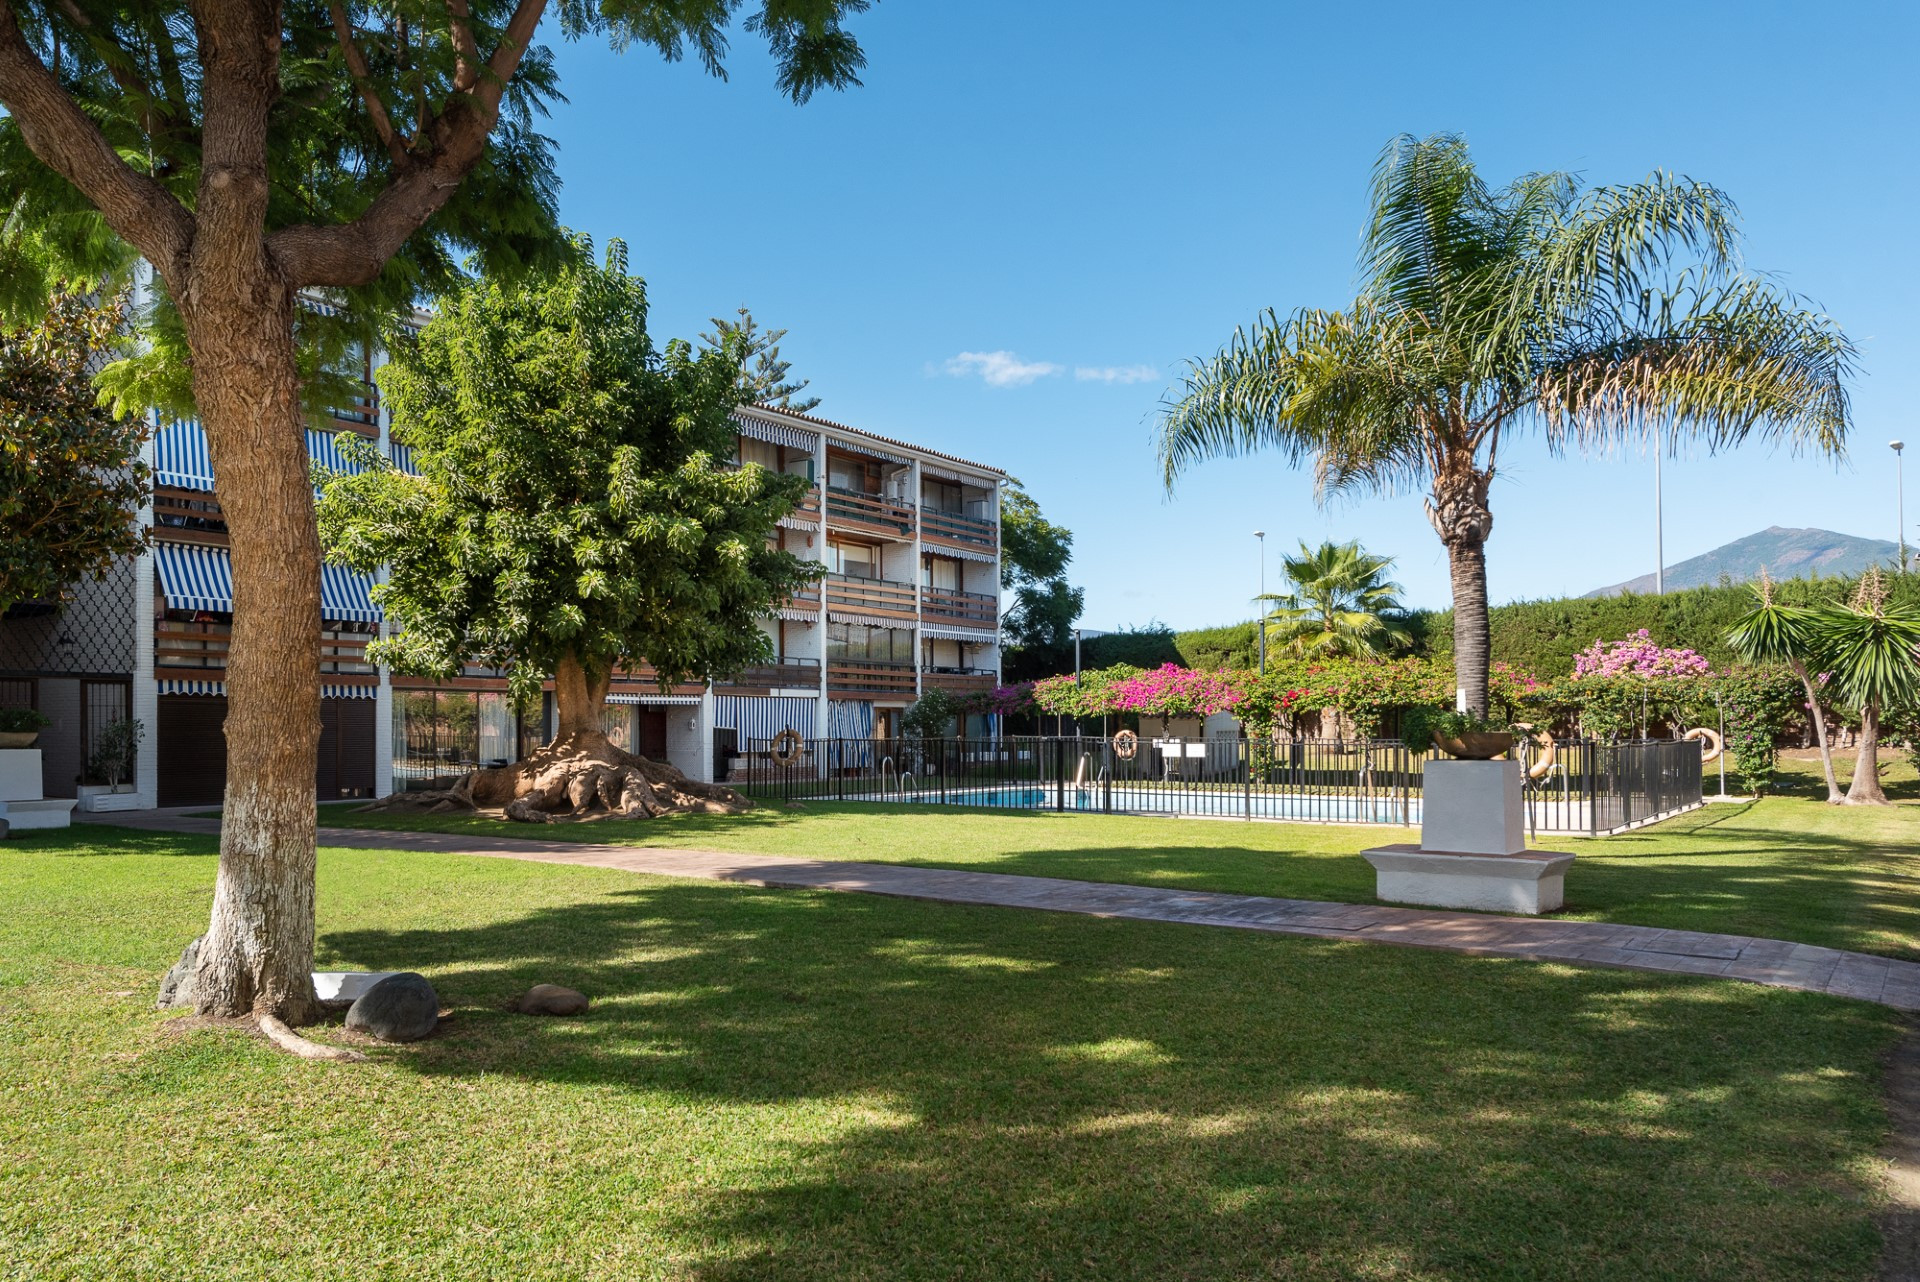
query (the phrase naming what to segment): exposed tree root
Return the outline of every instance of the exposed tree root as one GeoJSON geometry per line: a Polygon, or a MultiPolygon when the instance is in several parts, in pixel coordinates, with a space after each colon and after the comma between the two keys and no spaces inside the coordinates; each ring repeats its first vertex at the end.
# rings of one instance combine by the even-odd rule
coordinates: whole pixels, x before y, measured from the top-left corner
{"type": "Polygon", "coordinates": [[[301,1036],[276,1017],[264,1014],[258,1020],[258,1027],[266,1038],[280,1048],[305,1059],[345,1062],[364,1062],[367,1057],[358,1051],[314,1042],[301,1036]]]}
{"type": "Polygon", "coordinates": [[[514,765],[477,771],[445,790],[397,794],[367,808],[433,813],[498,807],[507,819],[539,824],[565,819],[616,817],[636,819],[675,813],[730,814],[750,809],[750,803],[733,789],[692,781],[674,766],[625,752],[599,733],[584,732],[562,737],[514,765]]]}

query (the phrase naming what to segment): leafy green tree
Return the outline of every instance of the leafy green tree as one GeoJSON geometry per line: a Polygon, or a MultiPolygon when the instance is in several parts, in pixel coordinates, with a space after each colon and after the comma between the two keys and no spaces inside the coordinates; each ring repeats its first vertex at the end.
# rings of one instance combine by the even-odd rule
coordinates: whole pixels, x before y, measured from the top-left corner
{"type": "Polygon", "coordinates": [[[1394,560],[1365,552],[1356,540],[1337,545],[1328,540],[1315,549],[1301,542],[1299,555],[1283,557],[1282,568],[1293,590],[1261,598],[1277,604],[1265,619],[1269,640],[1286,653],[1322,657],[1373,657],[1408,648],[1411,638],[1400,617],[1399,585],[1385,578],[1394,560]]]}
{"type": "Polygon", "coordinates": [[[781,356],[779,345],[789,331],[783,329],[761,330],[747,307],[740,307],[735,322],[718,317],[710,318],[714,331],[700,335],[703,344],[718,349],[734,338],[743,344],[747,357],[741,372],[741,398],[750,403],[767,405],[799,413],[808,413],[820,405],[821,397],[801,395],[809,384],[809,380],[792,381],[790,377],[791,362],[781,356]]]}
{"type": "Polygon", "coordinates": [[[1470,711],[1487,713],[1490,654],[1484,546],[1493,526],[1489,495],[1503,437],[1528,427],[1541,431],[1551,449],[1604,449],[1644,439],[1656,429],[1661,449],[1689,436],[1716,450],[1759,436],[1838,456],[1850,427],[1845,384],[1855,351],[1835,322],[1737,264],[1734,205],[1716,188],[1659,173],[1635,185],[1586,190],[1568,173],[1533,174],[1495,191],[1478,176],[1462,138],[1399,138],[1384,150],[1374,174],[1371,219],[1363,240],[1361,294],[1345,312],[1306,308],[1284,318],[1269,310],[1212,358],[1194,362],[1162,418],[1159,453],[1166,482],[1200,461],[1270,448],[1314,466],[1321,496],[1426,486],[1428,515],[1451,559],[1455,672],[1470,711]]]}
{"type": "MultiPolygon", "coordinates": [[[[772,655],[757,621],[813,577],[809,564],[771,545],[779,521],[804,494],[806,478],[730,463],[736,430],[731,419],[744,343],[737,334],[698,354],[683,341],[657,349],[648,334],[645,283],[626,274],[625,247],[614,241],[601,268],[587,256],[551,277],[517,283],[482,281],[443,299],[440,311],[380,374],[395,432],[412,448],[419,476],[381,465],[326,478],[318,511],[321,537],[329,557],[365,572],[388,567],[379,599],[396,632],[371,646],[369,656],[402,672],[447,679],[472,660],[507,669],[515,696],[530,701],[552,679],[559,723],[554,750],[514,771],[513,795],[543,794],[538,811],[561,803],[553,783],[581,774],[569,757],[627,770],[602,731],[607,686],[623,663],[649,662],[664,688],[685,680],[724,677],[772,655]]],[[[662,777],[635,766],[650,786],[662,777]]],[[[647,812],[668,807],[648,796],[647,812]]]]}
{"type": "Polygon", "coordinates": [[[1072,626],[1083,610],[1084,590],[1067,583],[1066,570],[1072,558],[1072,533],[1045,518],[1037,502],[1011,477],[1001,490],[1001,587],[1014,595],[1002,616],[1002,635],[1009,652],[1007,669],[1028,676],[1045,675],[1071,663],[1072,626]]]}
{"type": "Polygon", "coordinates": [[[0,328],[0,613],[23,600],[56,598],[67,585],[83,578],[101,579],[116,562],[141,552],[147,537],[135,515],[147,492],[149,471],[138,459],[145,428],[140,421],[118,419],[99,404],[90,373],[100,358],[114,349],[121,311],[117,303],[96,304],[62,294],[36,324],[0,328]]]}
{"type": "MultiPolygon", "coordinates": [[[[357,0],[264,4],[225,0],[0,0],[0,210],[45,234],[35,249],[79,257],[111,236],[151,263],[164,304],[177,313],[195,409],[205,427],[230,540],[237,611],[228,662],[227,789],[214,908],[190,988],[203,1014],[272,1016],[297,1025],[319,1014],[312,985],[315,753],[320,731],[318,546],[302,432],[303,398],[295,332],[305,298],[350,315],[362,329],[455,279],[466,258],[493,272],[552,262],[565,248],[556,228],[551,144],[535,126],[559,90],[553,54],[538,39],[550,0],[451,0],[445,5],[376,5],[357,0]]],[[[855,85],[865,56],[842,22],[870,0],[581,0],[554,8],[560,33],[652,47],[671,61],[690,55],[720,75],[730,26],[745,10],[745,29],[769,44],[781,90],[801,102],[817,89],[855,85]]]]}
{"type": "Polygon", "coordinates": [[[1888,804],[1879,777],[1878,750],[1883,718],[1920,704],[1920,610],[1888,606],[1886,587],[1877,568],[1863,576],[1854,598],[1845,609],[1821,610],[1815,622],[1819,659],[1841,696],[1858,707],[1860,729],[1854,773],[1845,798],[1847,804],[1888,804]]]}
{"type": "Polygon", "coordinates": [[[1764,574],[1754,587],[1755,605],[1728,633],[1728,642],[1750,663],[1784,665],[1798,678],[1805,692],[1807,713],[1816,734],[1830,805],[1844,800],[1838,786],[1818,691],[1807,663],[1818,660],[1822,616],[1814,610],[1776,602],[1772,581],[1764,574]]]}

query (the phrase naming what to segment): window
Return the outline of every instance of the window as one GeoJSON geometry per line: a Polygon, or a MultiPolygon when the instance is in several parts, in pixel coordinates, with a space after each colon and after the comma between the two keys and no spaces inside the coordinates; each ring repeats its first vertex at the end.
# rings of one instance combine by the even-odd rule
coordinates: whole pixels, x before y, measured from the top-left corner
{"type": "Polygon", "coordinates": [[[865,579],[875,579],[879,577],[878,550],[876,546],[851,542],[829,541],[827,548],[827,562],[831,572],[851,577],[865,579]]]}
{"type": "Polygon", "coordinates": [[[923,559],[922,586],[947,591],[960,591],[962,582],[962,563],[955,559],[936,556],[930,556],[923,559]]]}
{"type": "Polygon", "coordinates": [[[877,487],[877,466],[870,468],[864,461],[843,455],[828,455],[828,477],[829,487],[861,493],[873,493],[877,487]]]}
{"type": "Polygon", "coordinates": [[[828,623],[828,659],[838,661],[910,664],[912,660],[912,633],[904,629],[893,629],[846,623],[828,623]]]}
{"type": "Polygon", "coordinates": [[[780,471],[779,447],[771,443],[742,435],[738,440],[737,459],[741,464],[752,463],[757,464],[770,471],[780,471]]]}
{"type": "Polygon", "coordinates": [[[922,478],[922,503],[929,509],[936,512],[958,515],[963,513],[962,486],[955,484],[922,478]]]}
{"type": "Polygon", "coordinates": [[[965,667],[962,643],[948,640],[929,640],[924,643],[924,658],[925,666],[930,669],[960,669],[965,667]]]}
{"type": "Polygon", "coordinates": [[[394,788],[403,791],[447,786],[479,765],[506,764],[517,759],[518,719],[506,693],[447,690],[396,690],[392,701],[394,788]]]}

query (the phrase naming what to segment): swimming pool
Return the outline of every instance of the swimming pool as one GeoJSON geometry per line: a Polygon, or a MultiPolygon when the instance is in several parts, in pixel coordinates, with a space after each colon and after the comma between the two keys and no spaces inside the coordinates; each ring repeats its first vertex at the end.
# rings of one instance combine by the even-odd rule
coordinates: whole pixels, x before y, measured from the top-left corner
{"type": "Polygon", "coordinates": [[[1250,795],[1230,788],[1212,792],[1115,786],[1106,805],[1101,790],[1067,786],[1062,807],[1053,787],[1034,785],[1002,785],[972,788],[950,788],[945,791],[912,789],[883,795],[868,795],[861,800],[998,808],[1142,814],[1165,814],[1388,825],[1417,825],[1422,817],[1419,797],[1287,792],[1257,792],[1250,795]]]}

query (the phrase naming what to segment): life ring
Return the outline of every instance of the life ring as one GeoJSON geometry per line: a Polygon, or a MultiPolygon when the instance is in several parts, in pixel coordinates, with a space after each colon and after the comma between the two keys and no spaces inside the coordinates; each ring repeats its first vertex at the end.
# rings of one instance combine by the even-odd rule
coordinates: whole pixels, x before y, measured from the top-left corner
{"type": "Polygon", "coordinates": [[[1539,750],[1539,757],[1528,767],[1528,777],[1537,780],[1547,776],[1555,764],[1557,749],[1551,734],[1546,731],[1538,731],[1529,723],[1513,723],[1511,729],[1526,736],[1539,750]]]}
{"type": "Polygon", "coordinates": [[[1698,727],[1685,732],[1682,738],[1687,741],[1702,741],[1706,746],[1702,756],[1702,764],[1711,763],[1719,758],[1723,751],[1723,740],[1719,733],[1711,728],[1698,727]]]}
{"type": "Polygon", "coordinates": [[[1139,736],[1131,730],[1122,730],[1113,735],[1112,746],[1116,756],[1121,760],[1130,761],[1135,758],[1139,745],[1139,736]]]}
{"type": "Polygon", "coordinates": [[[769,756],[774,763],[783,766],[795,765],[801,758],[804,748],[804,738],[796,731],[790,727],[782,730],[770,741],[769,756]]]}

